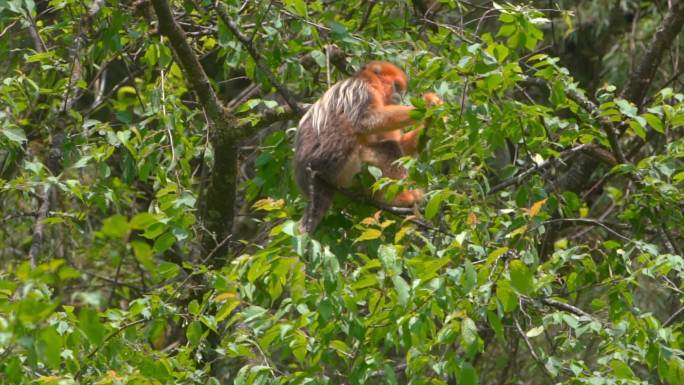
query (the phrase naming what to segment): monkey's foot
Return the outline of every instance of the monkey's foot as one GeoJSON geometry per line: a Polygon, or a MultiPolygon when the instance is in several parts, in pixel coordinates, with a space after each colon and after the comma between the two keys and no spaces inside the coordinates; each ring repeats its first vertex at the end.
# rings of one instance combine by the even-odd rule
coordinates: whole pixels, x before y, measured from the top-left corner
{"type": "Polygon", "coordinates": [[[398,194],[397,195],[392,202],[392,205],[403,207],[410,207],[419,202],[423,200],[424,194],[423,190],[417,189],[413,190],[404,191],[398,194]]]}

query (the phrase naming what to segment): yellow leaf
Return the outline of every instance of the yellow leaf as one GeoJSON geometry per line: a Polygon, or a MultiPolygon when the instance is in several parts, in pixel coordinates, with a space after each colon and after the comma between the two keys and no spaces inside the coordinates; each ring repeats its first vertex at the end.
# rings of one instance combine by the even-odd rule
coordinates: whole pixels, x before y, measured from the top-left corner
{"type": "Polygon", "coordinates": [[[512,238],[517,235],[521,235],[525,233],[527,230],[527,225],[524,225],[517,228],[510,233],[506,235],[506,238],[512,238]]]}
{"type": "Polygon", "coordinates": [[[381,229],[384,229],[396,222],[393,220],[384,220],[380,225],[381,229]]]}
{"type": "Polygon", "coordinates": [[[366,229],[361,235],[360,237],[355,240],[355,242],[357,242],[367,240],[371,240],[379,238],[382,234],[383,233],[379,230],[375,229],[366,229]]]}
{"type": "Polygon", "coordinates": [[[589,212],[589,210],[587,206],[585,205],[579,209],[579,213],[581,218],[584,218],[588,216],[589,212]]]}
{"type": "Polygon", "coordinates": [[[536,202],[528,209],[522,209],[531,217],[535,217],[539,212],[541,208],[547,200],[546,198],[544,199],[536,202]]]}
{"type": "Polygon", "coordinates": [[[467,220],[467,224],[470,225],[474,225],[480,223],[475,213],[473,212],[469,212],[468,215],[467,220]]]}
{"type": "Polygon", "coordinates": [[[372,217],[366,217],[359,223],[366,226],[378,225],[378,221],[376,218],[372,217]]]}
{"type": "Polygon", "coordinates": [[[258,201],[253,204],[253,208],[257,210],[272,211],[278,209],[284,208],[284,199],[274,200],[271,198],[266,198],[258,201]]]}
{"type": "Polygon", "coordinates": [[[232,292],[222,292],[224,293],[219,293],[215,298],[216,301],[221,302],[231,299],[233,299],[236,297],[236,293],[232,292]]]}
{"type": "Polygon", "coordinates": [[[402,227],[395,235],[395,243],[399,243],[404,237],[406,235],[407,231],[411,229],[411,226],[402,226],[402,227]]]}

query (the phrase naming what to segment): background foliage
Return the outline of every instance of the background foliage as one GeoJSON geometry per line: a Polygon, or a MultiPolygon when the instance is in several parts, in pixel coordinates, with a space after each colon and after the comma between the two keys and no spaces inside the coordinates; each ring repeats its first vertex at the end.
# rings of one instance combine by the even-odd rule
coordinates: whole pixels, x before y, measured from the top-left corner
{"type": "Polygon", "coordinates": [[[487,1],[201,1],[135,1],[12,0],[0,2],[0,261],[0,378],[3,383],[72,384],[222,383],[251,384],[684,384],[683,286],[684,118],[684,1],[487,1]],[[298,118],[328,87],[372,59],[391,60],[407,70],[418,116],[434,118],[418,159],[405,159],[412,182],[389,181],[372,169],[361,179],[394,193],[415,184],[429,191],[420,214],[376,207],[339,193],[334,207],[312,237],[295,231],[305,203],[294,186],[291,168],[293,138],[298,118]],[[442,107],[426,109],[416,96],[433,89],[447,101],[442,107]]]}

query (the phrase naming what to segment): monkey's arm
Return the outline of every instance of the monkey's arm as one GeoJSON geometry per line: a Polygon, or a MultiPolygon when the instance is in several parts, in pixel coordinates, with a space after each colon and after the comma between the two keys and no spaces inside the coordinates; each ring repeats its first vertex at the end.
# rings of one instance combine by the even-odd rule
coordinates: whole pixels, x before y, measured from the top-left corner
{"type": "Polygon", "coordinates": [[[364,119],[362,126],[363,131],[362,134],[366,135],[379,133],[401,129],[416,122],[410,118],[409,113],[415,108],[410,106],[396,105],[382,105],[380,106],[374,106],[364,119]]]}
{"type": "Polygon", "coordinates": [[[403,134],[399,140],[399,143],[402,149],[404,155],[412,155],[416,154],[418,145],[418,137],[424,127],[421,127],[406,133],[407,134],[403,134]]]}
{"type": "MultiPolygon", "coordinates": [[[[423,123],[421,127],[402,135],[398,141],[405,155],[413,155],[417,152],[418,142],[418,137],[422,131],[430,126],[431,122],[431,118],[427,118],[423,123]]],[[[443,104],[443,102],[439,96],[434,92],[424,93],[423,98],[428,105],[434,106],[443,104]]]]}

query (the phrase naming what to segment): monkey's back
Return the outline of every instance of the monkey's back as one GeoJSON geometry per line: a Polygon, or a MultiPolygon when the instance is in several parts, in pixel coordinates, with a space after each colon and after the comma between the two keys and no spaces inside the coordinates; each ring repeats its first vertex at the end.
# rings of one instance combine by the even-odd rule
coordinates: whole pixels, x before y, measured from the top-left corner
{"type": "Polygon", "coordinates": [[[356,136],[361,130],[364,118],[371,102],[371,97],[367,82],[354,77],[335,84],[315,103],[311,107],[299,123],[295,143],[295,175],[297,183],[302,191],[308,195],[311,175],[309,169],[331,184],[344,186],[349,179],[360,170],[349,170],[350,165],[360,165],[358,161],[354,161],[358,155],[357,140],[356,136]]]}

